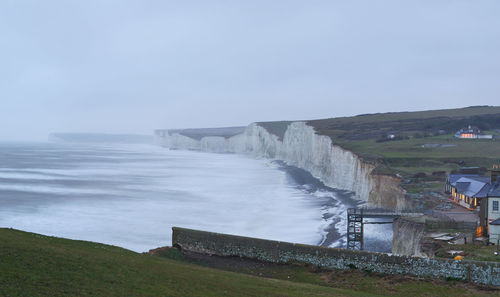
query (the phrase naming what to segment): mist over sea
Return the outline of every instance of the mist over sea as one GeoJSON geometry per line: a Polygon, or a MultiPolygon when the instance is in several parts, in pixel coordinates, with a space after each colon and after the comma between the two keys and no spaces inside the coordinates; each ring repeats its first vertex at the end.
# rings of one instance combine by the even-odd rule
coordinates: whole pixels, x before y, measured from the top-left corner
{"type": "MultiPolygon", "coordinates": [[[[352,194],[327,188],[304,171],[276,162],[254,159],[247,156],[170,150],[149,145],[106,145],[35,143],[0,143],[0,227],[12,228],[54,236],[93,241],[115,245],[140,252],[161,246],[171,245],[171,227],[175,226],[283,241],[339,247],[345,246],[345,210],[354,203],[350,198],[352,194]]],[[[367,229],[367,249],[390,251],[391,229],[387,226],[377,229],[367,229]]]]}

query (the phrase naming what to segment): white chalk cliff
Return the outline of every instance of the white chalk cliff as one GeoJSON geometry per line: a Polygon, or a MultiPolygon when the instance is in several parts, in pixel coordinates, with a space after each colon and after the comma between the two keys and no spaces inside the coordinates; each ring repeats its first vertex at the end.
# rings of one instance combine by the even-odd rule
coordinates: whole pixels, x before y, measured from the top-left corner
{"type": "Polygon", "coordinates": [[[347,190],[355,192],[355,198],[367,202],[372,205],[398,209],[408,208],[409,204],[405,196],[405,192],[400,186],[400,178],[387,175],[373,174],[376,164],[366,163],[354,153],[332,143],[330,137],[316,134],[315,129],[304,122],[294,122],[289,124],[282,140],[276,135],[270,133],[263,127],[255,123],[249,125],[243,133],[228,138],[213,136],[204,137],[198,140],[182,135],[178,132],[157,133],[157,140],[159,144],[173,149],[188,149],[222,153],[235,153],[248,154],[259,157],[283,160],[288,164],[306,170],[330,187],[347,190]]]}

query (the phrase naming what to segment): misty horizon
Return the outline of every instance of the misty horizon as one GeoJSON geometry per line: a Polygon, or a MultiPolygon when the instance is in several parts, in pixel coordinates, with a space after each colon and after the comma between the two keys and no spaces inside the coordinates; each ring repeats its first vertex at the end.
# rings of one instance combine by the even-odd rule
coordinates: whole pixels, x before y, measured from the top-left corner
{"type": "Polygon", "coordinates": [[[0,140],[45,140],[51,132],[151,135],[155,129],[173,129],[244,126],[253,122],[319,119],[373,113],[443,109],[482,105],[498,105],[500,89],[500,20],[497,15],[500,2],[491,0],[478,2],[452,1],[393,1],[351,3],[328,1],[225,2],[119,1],[70,2],[61,1],[5,1],[0,4],[0,31],[3,37],[0,52],[0,140]]]}

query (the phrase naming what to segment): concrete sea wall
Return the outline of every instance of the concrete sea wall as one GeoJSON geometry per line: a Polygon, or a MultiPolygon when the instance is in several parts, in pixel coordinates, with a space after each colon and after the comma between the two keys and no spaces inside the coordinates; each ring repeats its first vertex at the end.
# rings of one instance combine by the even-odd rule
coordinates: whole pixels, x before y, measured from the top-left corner
{"type": "Polygon", "coordinates": [[[236,256],[277,263],[286,263],[301,262],[329,268],[345,270],[355,268],[385,274],[403,274],[421,277],[438,278],[450,278],[464,280],[480,284],[500,286],[500,263],[472,261],[457,261],[445,259],[434,259],[404,256],[399,256],[370,252],[338,249],[251,238],[173,227],[172,244],[188,251],[221,256],[236,256]]]}
{"type": "Polygon", "coordinates": [[[421,223],[408,220],[404,218],[398,218],[394,220],[393,227],[392,254],[402,255],[425,256],[422,251],[422,247],[425,231],[425,223],[421,223]]]}
{"type": "Polygon", "coordinates": [[[396,177],[372,173],[377,165],[365,162],[354,153],[337,145],[333,144],[330,137],[317,134],[312,126],[308,125],[304,122],[292,122],[287,127],[282,137],[271,133],[262,126],[256,123],[251,124],[241,133],[230,137],[212,136],[208,135],[198,140],[182,134],[182,131],[157,130],[157,143],[168,148],[198,150],[209,152],[248,154],[258,158],[267,158],[283,160],[288,164],[309,171],[312,175],[331,187],[355,192],[355,199],[367,202],[371,205],[394,209],[402,209],[409,208],[411,204],[404,191],[400,186],[400,179],[396,177]]]}

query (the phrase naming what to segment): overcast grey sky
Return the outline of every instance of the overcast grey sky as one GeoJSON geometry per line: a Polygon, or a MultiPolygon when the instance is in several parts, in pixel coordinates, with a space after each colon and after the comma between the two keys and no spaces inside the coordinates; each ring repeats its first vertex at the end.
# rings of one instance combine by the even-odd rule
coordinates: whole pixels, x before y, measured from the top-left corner
{"type": "Polygon", "coordinates": [[[0,8],[0,139],[44,140],[49,132],[115,132],[148,133],[157,128],[206,127],[245,125],[253,121],[324,118],[375,112],[431,109],[477,105],[500,105],[500,0],[475,0],[313,1],[257,1],[192,1],[32,0],[1,0],[0,8]]]}

